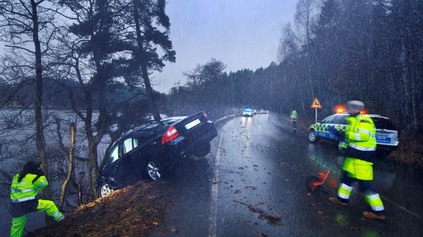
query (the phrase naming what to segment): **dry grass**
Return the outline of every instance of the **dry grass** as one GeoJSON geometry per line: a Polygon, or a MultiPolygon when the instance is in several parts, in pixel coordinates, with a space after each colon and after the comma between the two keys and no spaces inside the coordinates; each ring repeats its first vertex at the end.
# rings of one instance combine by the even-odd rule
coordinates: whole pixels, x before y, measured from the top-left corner
{"type": "Polygon", "coordinates": [[[160,225],[164,220],[165,212],[172,202],[168,198],[164,190],[167,190],[165,183],[161,182],[147,183],[141,181],[134,185],[117,191],[106,197],[97,200],[81,207],[72,214],[67,214],[65,220],[35,231],[26,235],[32,237],[47,237],[70,236],[74,237],[83,236],[99,237],[106,236],[147,236],[147,233],[152,229],[160,225]]]}

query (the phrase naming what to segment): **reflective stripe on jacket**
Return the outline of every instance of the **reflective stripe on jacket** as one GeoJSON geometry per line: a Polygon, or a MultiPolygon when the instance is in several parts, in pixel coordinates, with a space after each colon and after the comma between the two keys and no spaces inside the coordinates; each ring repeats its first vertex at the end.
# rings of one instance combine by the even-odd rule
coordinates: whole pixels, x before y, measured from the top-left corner
{"type": "Polygon", "coordinates": [[[20,181],[22,182],[18,182],[19,176],[19,174],[16,174],[12,180],[10,198],[13,203],[22,202],[35,199],[35,198],[39,191],[43,189],[48,186],[48,182],[45,176],[38,176],[34,174],[28,174],[20,181]]]}

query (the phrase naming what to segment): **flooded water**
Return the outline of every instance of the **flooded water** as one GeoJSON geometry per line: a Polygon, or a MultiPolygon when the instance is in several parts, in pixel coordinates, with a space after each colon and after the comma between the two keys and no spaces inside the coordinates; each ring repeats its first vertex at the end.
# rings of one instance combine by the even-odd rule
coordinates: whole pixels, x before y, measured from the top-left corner
{"type": "MultiPolygon", "coordinates": [[[[11,222],[12,219],[8,211],[9,207],[8,205],[9,201],[8,199],[2,199],[0,203],[0,236],[3,237],[8,237],[10,236],[10,232],[11,222]]],[[[26,233],[42,227],[45,226],[45,215],[42,213],[35,212],[33,213],[29,213],[27,216],[27,221],[25,229],[24,234],[26,233]]]]}
{"type": "MultiPolygon", "coordinates": [[[[0,110],[0,162],[2,170],[6,171],[11,177],[21,171],[23,162],[15,157],[35,157],[35,142],[27,137],[34,136],[35,130],[33,119],[33,111],[7,110],[0,110]],[[4,129],[13,125],[17,125],[16,129],[4,129]],[[15,118],[20,117],[16,121],[12,122],[11,117],[15,118]]],[[[76,122],[77,127],[75,156],[87,158],[87,142],[85,138],[83,123],[75,117],[71,111],[60,111],[52,110],[45,113],[48,114],[50,127],[47,128],[44,133],[47,147],[58,147],[57,142],[55,119],[59,118],[61,122],[61,132],[63,136],[63,143],[68,147],[70,142],[69,133],[69,127],[71,122],[76,122]]],[[[9,213],[9,187],[11,180],[6,180],[4,175],[0,175],[1,179],[0,194],[0,237],[9,236],[10,226],[12,218],[9,213]]],[[[57,175],[57,179],[49,180],[49,185],[53,199],[57,205],[61,183],[64,179],[65,171],[67,168],[67,161],[59,159],[61,157],[54,157],[56,160],[50,164],[52,169],[61,170],[63,171],[57,175]]],[[[29,213],[27,219],[26,230],[30,231],[45,226],[44,213],[29,213]]],[[[79,179],[80,172],[87,172],[86,163],[83,159],[75,161],[75,174],[74,178],[79,179]]],[[[100,162],[109,143],[109,139],[105,137],[98,147],[98,157],[100,162]]],[[[77,202],[75,197],[69,195],[67,201],[76,206],[77,202]]],[[[88,182],[86,174],[83,180],[84,185],[88,182]]],[[[89,192],[85,190],[85,195],[89,192]]]]}

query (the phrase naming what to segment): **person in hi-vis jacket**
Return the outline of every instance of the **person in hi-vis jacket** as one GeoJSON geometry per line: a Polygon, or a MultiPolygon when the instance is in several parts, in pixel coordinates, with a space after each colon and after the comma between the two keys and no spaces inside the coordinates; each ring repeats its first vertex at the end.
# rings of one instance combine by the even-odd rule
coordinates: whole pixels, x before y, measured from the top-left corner
{"type": "Polygon", "coordinates": [[[53,218],[56,221],[60,221],[64,219],[64,215],[60,212],[54,202],[50,200],[39,199],[36,197],[39,191],[48,186],[48,182],[40,166],[41,162],[29,161],[24,166],[22,171],[14,176],[12,181],[10,194],[11,204],[12,224],[10,232],[10,237],[21,237],[25,228],[27,213],[38,211],[42,211],[53,218]]]}
{"type": "Polygon", "coordinates": [[[340,184],[338,188],[337,197],[330,197],[329,201],[336,204],[347,206],[353,187],[354,182],[358,183],[371,210],[362,212],[365,218],[384,220],[386,218],[384,214],[384,205],[378,193],[374,191],[372,186],[373,174],[373,161],[376,156],[376,129],[373,121],[369,116],[361,114],[361,112],[364,108],[364,102],[354,100],[347,103],[347,109],[350,115],[347,119],[348,125],[347,129],[344,134],[338,134],[345,138],[346,145],[345,146],[346,156],[342,166],[343,172],[342,172],[340,184]]]}

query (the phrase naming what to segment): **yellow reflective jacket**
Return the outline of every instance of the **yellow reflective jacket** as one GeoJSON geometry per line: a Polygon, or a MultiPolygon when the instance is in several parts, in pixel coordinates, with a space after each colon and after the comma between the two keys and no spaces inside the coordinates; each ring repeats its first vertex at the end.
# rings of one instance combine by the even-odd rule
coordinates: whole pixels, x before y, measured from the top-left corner
{"type": "Polygon", "coordinates": [[[346,134],[346,139],[350,147],[360,151],[376,151],[376,131],[375,126],[372,119],[368,116],[360,114],[356,116],[350,116],[346,118],[347,122],[349,123],[349,127],[347,129],[346,134]]]}
{"type": "Polygon", "coordinates": [[[348,172],[350,177],[356,178],[360,180],[373,180],[373,165],[372,160],[374,159],[376,148],[376,131],[375,126],[372,120],[369,116],[358,114],[360,115],[355,116],[351,116],[346,119],[349,125],[345,134],[346,141],[349,145],[347,152],[347,156],[345,160],[343,165],[343,169],[348,172]]]}
{"type": "Polygon", "coordinates": [[[45,176],[44,175],[40,176],[35,175],[37,174],[32,174],[28,173],[30,174],[26,174],[24,178],[19,182],[18,183],[19,174],[16,174],[12,180],[10,197],[11,201],[15,203],[31,200],[35,199],[38,192],[48,186],[48,182],[45,176]]]}
{"type": "Polygon", "coordinates": [[[297,114],[296,110],[293,110],[291,113],[290,118],[293,119],[297,119],[297,114]]]}

